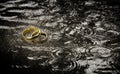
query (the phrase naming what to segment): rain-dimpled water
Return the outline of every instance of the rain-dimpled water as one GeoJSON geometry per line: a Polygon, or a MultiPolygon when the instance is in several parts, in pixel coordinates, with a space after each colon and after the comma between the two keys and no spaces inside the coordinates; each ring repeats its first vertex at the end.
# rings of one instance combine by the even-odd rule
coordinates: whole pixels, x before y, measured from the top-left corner
{"type": "Polygon", "coordinates": [[[5,70],[4,73],[7,71],[11,73],[15,73],[38,74],[119,74],[120,72],[119,68],[120,66],[120,17],[119,4],[116,0],[112,2],[112,0],[110,1],[104,0],[106,1],[94,0],[40,0],[7,0],[5,1],[0,1],[0,49],[1,65],[2,70],[5,70]],[[30,27],[30,26],[34,26],[39,28],[43,31],[48,35],[48,37],[46,41],[42,43],[36,43],[30,44],[24,41],[22,38],[21,34],[24,29],[30,27]]]}

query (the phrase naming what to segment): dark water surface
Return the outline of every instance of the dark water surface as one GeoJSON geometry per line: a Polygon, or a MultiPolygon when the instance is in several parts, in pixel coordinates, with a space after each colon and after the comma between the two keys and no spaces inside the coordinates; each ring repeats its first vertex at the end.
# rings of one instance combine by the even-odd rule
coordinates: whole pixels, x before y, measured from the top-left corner
{"type": "Polygon", "coordinates": [[[8,0],[4,1],[0,1],[0,60],[1,58],[0,66],[2,74],[7,73],[5,72],[13,73],[18,74],[16,73],[33,74],[120,74],[120,69],[119,71],[120,63],[120,13],[119,0],[109,1],[104,1],[100,0],[96,1],[92,0],[83,0],[85,1],[79,0],[8,0]],[[30,26],[34,26],[38,27],[42,30],[48,34],[48,38],[46,42],[39,44],[29,44],[22,40],[21,33],[25,28],[29,27],[30,26]]]}

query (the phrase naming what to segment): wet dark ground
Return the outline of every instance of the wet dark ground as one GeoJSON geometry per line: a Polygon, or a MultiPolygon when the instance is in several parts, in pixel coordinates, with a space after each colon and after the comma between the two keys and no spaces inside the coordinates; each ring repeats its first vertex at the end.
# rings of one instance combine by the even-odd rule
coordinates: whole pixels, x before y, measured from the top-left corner
{"type": "Polygon", "coordinates": [[[1,68],[0,72],[1,74],[10,73],[15,74],[20,73],[29,74],[120,74],[120,68],[119,70],[120,64],[120,11],[119,0],[64,0],[3,0],[5,1],[0,1],[0,68],[1,68]],[[34,26],[38,27],[42,30],[48,34],[48,38],[46,42],[39,44],[38,43],[32,44],[26,43],[23,39],[22,41],[21,32],[26,28],[30,26],[34,26]]]}

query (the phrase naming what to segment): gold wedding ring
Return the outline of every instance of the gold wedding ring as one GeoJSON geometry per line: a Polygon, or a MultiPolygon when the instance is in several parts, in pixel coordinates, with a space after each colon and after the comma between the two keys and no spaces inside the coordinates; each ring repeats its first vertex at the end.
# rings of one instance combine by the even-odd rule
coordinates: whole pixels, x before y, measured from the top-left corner
{"type": "Polygon", "coordinates": [[[39,28],[35,27],[31,27],[24,29],[22,33],[22,37],[27,40],[30,40],[34,38],[39,36],[41,34],[41,30],[39,28]]]}
{"type": "Polygon", "coordinates": [[[42,42],[46,40],[47,38],[47,34],[46,33],[41,31],[38,27],[32,27],[34,26],[30,27],[29,27],[23,30],[22,35],[22,37],[26,42],[31,43],[42,42]]]}

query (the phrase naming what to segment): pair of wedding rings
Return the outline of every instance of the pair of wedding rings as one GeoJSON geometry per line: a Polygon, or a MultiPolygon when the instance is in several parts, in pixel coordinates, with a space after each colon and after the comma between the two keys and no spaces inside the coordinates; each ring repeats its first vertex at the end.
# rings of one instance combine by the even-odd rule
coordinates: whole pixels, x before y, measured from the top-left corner
{"type": "Polygon", "coordinates": [[[48,37],[46,33],[41,31],[40,28],[31,26],[32,27],[29,27],[23,30],[22,35],[22,37],[26,42],[31,43],[39,43],[40,42],[41,43],[47,40],[47,36],[48,37]]]}

